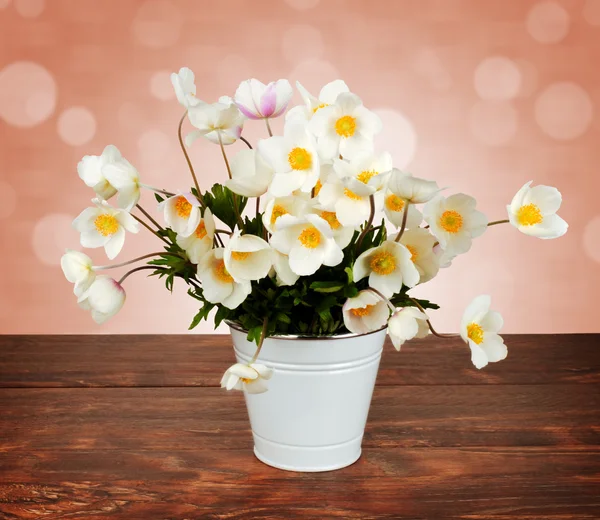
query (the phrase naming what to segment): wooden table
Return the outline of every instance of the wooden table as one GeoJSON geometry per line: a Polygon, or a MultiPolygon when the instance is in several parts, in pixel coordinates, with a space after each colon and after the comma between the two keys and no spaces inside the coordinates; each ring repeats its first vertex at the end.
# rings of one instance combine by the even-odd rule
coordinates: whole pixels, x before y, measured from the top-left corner
{"type": "Polygon", "coordinates": [[[0,518],[171,520],[196,519],[373,518],[564,519],[600,518],[600,335],[508,335],[509,359],[480,371],[471,366],[467,347],[458,341],[428,339],[407,344],[399,354],[389,344],[385,350],[363,446],[363,457],[345,470],[318,474],[297,474],[275,470],[257,461],[251,451],[252,443],[242,395],[217,388],[221,375],[234,359],[229,336],[0,336],[0,518]]]}

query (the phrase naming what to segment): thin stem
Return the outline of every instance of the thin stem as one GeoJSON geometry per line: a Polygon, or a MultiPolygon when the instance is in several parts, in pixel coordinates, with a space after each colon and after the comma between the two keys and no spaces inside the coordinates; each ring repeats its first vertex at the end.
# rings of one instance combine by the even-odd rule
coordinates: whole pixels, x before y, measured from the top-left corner
{"type": "Polygon", "coordinates": [[[507,223],[511,222],[507,219],[503,219],[505,220],[499,220],[488,223],[488,227],[491,226],[497,225],[500,224],[507,223]]]}
{"type": "Polygon", "coordinates": [[[408,214],[409,204],[408,200],[407,202],[406,200],[405,204],[402,221],[400,230],[395,239],[395,242],[399,242],[399,241],[404,233],[406,226],[408,214]]]}
{"type": "MultiPolygon", "coordinates": [[[[219,143],[222,154],[226,167],[228,173],[229,179],[232,179],[232,174],[229,162],[223,145],[222,140],[220,133],[218,135],[219,139],[219,143]]],[[[234,204],[234,208],[240,230],[243,228],[243,222],[241,218],[239,208],[238,197],[234,192],[233,196],[234,204]]]]}
{"type": "Polygon", "coordinates": [[[229,236],[233,235],[232,234],[232,232],[225,230],[219,229],[215,229],[214,233],[217,234],[222,233],[220,234],[225,234],[229,236]]]}
{"type": "Polygon", "coordinates": [[[136,207],[156,226],[159,230],[163,230],[163,227],[146,211],[142,208],[140,204],[136,204],[136,207]]]}
{"type": "Polygon", "coordinates": [[[232,173],[231,171],[229,162],[225,152],[220,133],[218,133],[219,143],[222,154],[227,170],[229,178],[230,179],[232,179],[232,173]]]}
{"type": "Polygon", "coordinates": [[[169,197],[175,196],[175,194],[149,185],[141,183],[139,183],[140,188],[141,187],[160,194],[163,194],[169,197]]]}
{"type": "Polygon", "coordinates": [[[245,143],[248,147],[249,149],[253,149],[253,148],[249,141],[247,140],[242,136],[241,135],[239,139],[245,143]]]}
{"type": "Polygon", "coordinates": [[[130,215],[145,227],[152,233],[168,245],[169,245],[170,247],[171,243],[161,236],[154,230],[145,222],[134,214],[130,215]]]}
{"type": "Polygon", "coordinates": [[[98,270],[104,270],[122,267],[150,257],[166,255],[171,256],[180,257],[180,254],[166,252],[157,252],[151,253],[135,258],[131,260],[116,264],[111,265],[97,266],[93,266],[93,269],[98,270]]]}
{"type": "Polygon", "coordinates": [[[267,330],[268,323],[268,319],[266,316],[263,321],[263,325],[261,331],[261,336],[258,344],[257,349],[253,357],[249,363],[250,364],[254,363],[257,359],[260,352],[265,339],[267,330]]]}
{"type": "Polygon", "coordinates": [[[120,284],[122,284],[126,278],[127,278],[132,274],[138,271],[151,269],[153,270],[160,269],[159,267],[155,266],[141,266],[131,270],[124,274],[118,282],[120,284]]]}
{"type": "MultiPolygon", "coordinates": [[[[429,319],[426,320],[426,321],[432,334],[438,337],[443,338],[453,338],[457,336],[455,335],[441,334],[436,331],[433,327],[429,319]]],[[[415,306],[425,314],[427,314],[424,308],[420,305],[418,301],[414,299],[409,297],[409,300],[415,304],[415,306]]]]}
{"type": "Polygon", "coordinates": [[[182,126],[184,121],[187,114],[187,110],[183,115],[179,123],[178,130],[178,136],[180,144],[182,150],[193,178],[194,184],[196,188],[198,194],[198,198],[203,207],[206,207],[200,188],[194,169],[184,144],[182,136],[182,126]]]}
{"type": "Polygon", "coordinates": [[[365,236],[369,230],[373,221],[375,213],[375,199],[373,194],[369,195],[370,207],[370,215],[366,225],[361,234],[358,238],[356,244],[355,251],[358,251],[360,247],[365,236]]]}
{"type": "Polygon", "coordinates": [[[257,197],[256,200],[256,215],[258,218],[258,216],[260,212],[260,197],[257,197]]]}
{"type": "Polygon", "coordinates": [[[396,311],[395,307],[387,297],[385,297],[379,290],[369,287],[371,288],[367,289],[369,291],[374,293],[382,299],[387,305],[392,312],[392,313],[396,311]]]}
{"type": "Polygon", "coordinates": [[[269,120],[268,118],[263,119],[265,120],[266,126],[270,137],[271,136],[272,138],[273,134],[270,125],[269,120]]]}

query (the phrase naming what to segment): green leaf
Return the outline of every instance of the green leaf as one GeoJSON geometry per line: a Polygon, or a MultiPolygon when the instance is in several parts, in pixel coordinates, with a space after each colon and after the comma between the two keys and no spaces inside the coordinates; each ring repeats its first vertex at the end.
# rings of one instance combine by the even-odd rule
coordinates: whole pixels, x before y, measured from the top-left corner
{"type": "Polygon", "coordinates": [[[162,196],[155,192],[154,195],[157,201],[157,202],[161,203],[162,202],[165,200],[162,196]]]}
{"type": "Polygon", "coordinates": [[[332,281],[315,281],[310,284],[310,288],[316,292],[325,293],[329,293],[336,292],[344,288],[345,284],[340,282],[332,281]]]}
{"type": "Polygon", "coordinates": [[[196,327],[202,320],[207,320],[208,316],[211,311],[216,305],[207,302],[198,312],[193,319],[188,329],[190,330],[196,327]]]}
{"type": "Polygon", "coordinates": [[[348,266],[343,270],[346,272],[347,276],[348,284],[352,284],[354,282],[353,275],[353,268],[348,266]]]}
{"type": "Polygon", "coordinates": [[[237,222],[236,204],[240,215],[243,211],[247,202],[247,198],[235,194],[225,187],[219,184],[215,184],[210,191],[205,192],[203,197],[206,205],[210,208],[214,216],[223,222],[233,230],[237,222]]]}

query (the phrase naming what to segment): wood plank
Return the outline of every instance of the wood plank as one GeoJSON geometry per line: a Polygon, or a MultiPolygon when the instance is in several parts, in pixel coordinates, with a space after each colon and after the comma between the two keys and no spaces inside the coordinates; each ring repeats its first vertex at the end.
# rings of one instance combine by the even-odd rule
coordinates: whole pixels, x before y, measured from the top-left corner
{"type": "MultiPolygon", "coordinates": [[[[0,387],[77,387],[218,386],[222,373],[234,360],[230,337],[226,335],[147,335],[117,335],[109,336],[0,336],[0,387]]],[[[378,385],[455,385],[589,383],[600,383],[600,334],[569,334],[565,335],[506,335],[506,341],[509,346],[509,357],[503,362],[491,365],[480,371],[471,366],[468,349],[459,339],[441,340],[434,337],[407,343],[398,354],[390,344],[386,345],[378,380],[378,385]]]]}
{"type": "MultiPolygon", "coordinates": [[[[192,451],[250,449],[252,444],[243,396],[215,388],[120,388],[102,389],[0,389],[0,452],[21,451],[107,449],[188,450],[192,451]]],[[[478,446],[547,446],[600,445],[600,430],[597,413],[600,408],[600,385],[518,385],[456,386],[405,386],[376,388],[363,446],[376,448],[478,446]]]]}
{"type": "Polygon", "coordinates": [[[587,449],[556,450],[537,448],[485,448],[435,449],[367,449],[358,463],[341,471],[316,474],[299,474],[279,471],[259,463],[248,450],[231,450],[226,458],[211,450],[187,451],[110,451],[96,450],[74,451],[51,450],[26,454],[16,452],[2,454],[2,471],[0,475],[0,511],[5,519],[66,518],[129,520],[141,518],[178,520],[189,519],[241,519],[324,518],[367,519],[436,518],[495,519],[534,518],[542,519],[597,518],[600,514],[600,451],[587,449]]]}

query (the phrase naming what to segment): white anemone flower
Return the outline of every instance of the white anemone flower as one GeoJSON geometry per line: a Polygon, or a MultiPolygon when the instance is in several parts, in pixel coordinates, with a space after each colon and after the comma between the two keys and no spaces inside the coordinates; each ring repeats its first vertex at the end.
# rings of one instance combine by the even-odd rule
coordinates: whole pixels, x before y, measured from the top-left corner
{"type": "Polygon", "coordinates": [[[392,224],[398,228],[401,227],[404,216],[404,212],[406,208],[406,204],[409,204],[405,228],[410,229],[419,227],[423,220],[423,214],[417,209],[415,205],[409,203],[404,199],[395,194],[391,190],[386,190],[384,194],[383,204],[385,215],[392,224]]]}
{"type": "Polygon", "coordinates": [[[343,252],[333,237],[332,231],[328,223],[319,216],[312,214],[308,214],[303,218],[299,218],[288,215],[281,216],[278,225],[278,229],[271,237],[271,246],[281,253],[289,256],[289,263],[292,271],[301,276],[314,274],[322,265],[331,266],[338,265],[343,259],[343,252]]]}
{"type": "Polygon", "coordinates": [[[287,121],[284,127],[283,136],[275,136],[258,142],[258,151],[272,167],[275,173],[270,186],[269,191],[273,196],[280,197],[286,196],[298,190],[308,193],[315,187],[320,175],[320,161],[314,137],[307,132],[306,124],[299,121],[287,121]]]}
{"type": "Polygon", "coordinates": [[[284,79],[269,83],[266,85],[256,79],[250,79],[241,82],[234,96],[234,101],[239,109],[247,118],[255,120],[260,119],[275,118],[281,116],[285,111],[293,95],[293,90],[288,80],[284,79]]]}
{"type": "Polygon", "coordinates": [[[418,271],[411,259],[411,253],[407,247],[390,239],[377,247],[371,248],[362,253],[356,260],[353,269],[354,280],[358,281],[369,276],[369,286],[381,292],[385,297],[389,298],[401,291],[403,285],[414,287],[419,282],[420,276],[418,271]]]}
{"type": "Polygon", "coordinates": [[[428,318],[426,314],[417,308],[413,307],[405,307],[395,311],[388,321],[388,333],[395,349],[399,352],[401,347],[405,342],[415,338],[422,338],[427,336],[429,332],[429,328],[427,322],[428,318]]]}
{"type": "Polygon", "coordinates": [[[299,118],[306,121],[310,120],[315,113],[322,108],[335,103],[339,94],[349,92],[349,88],[343,80],[334,80],[323,87],[320,92],[318,98],[310,93],[297,81],[296,86],[305,104],[291,108],[286,115],[286,119],[299,118]]]}
{"type": "Polygon", "coordinates": [[[235,104],[226,102],[226,99],[221,99],[220,101],[212,104],[201,103],[195,106],[190,106],[188,112],[188,117],[192,125],[197,129],[186,136],[185,141],[188,147],[198,138],[203,137],[214,143],[226,145],[232,144],[241,136],[244,120],[245,119],[235,104]]]}
{"type": "Polygon", "coordinates": [[[273,265],[273,254],[270,245],[264,240],[257,236],[249,234],[242,235],[238,229],[231,237],[225,248],[223,257],[226,270],[227,270],[237,283],[245,280],[258,280],[267,276],[273,265]]]}
{"type": "Polygon", "coordinates": [[[412,204],[419,204],[428,202],[442,190],[435,181],[430,181],[411,176],[412,174],[394,168],[390,176],[388,183],[388,189],[394,194],[406,201],[412,204]]]}
{"type": "Polygon", "coordinates": [[[291,215],[297,217],[303,216],[307,210],[307,201],[300,197],[295,195],[292,195],[284,197],[272,197],[268,199],[262,218],[263,223],[266,229],[272,234],[278,229],[277,226],[278,219],[284,215],[291,215]]]}
{"type": "Polygon", "coordinates": [[[472,197],[459,193],[446,198],[441,195],[435,197],[425,205],[423,213],[425,221],[429,224],[430,230],[438,240],[447,257],[450,258],[454,255],[466,253],[471,247],[473,238],[481,236],[487,229],[488,219],[484,214],[476,210],[476,200],[472,197]]]}
{"type": "Polygon", "coordinates": [[[106,253],[109,259],[114,259],[122,249],[125,238],[125,231],[135,233],[139,232],[139,224],[126,210],[112,208],[105,200],[93,199],[94,207],[86,208],[73,222],[73,227],[81,233],[80,242],[83,247],[90,248],[104,247],[106,253]]]}
{"type": "Polygon", "coordinates": [[[340,93],[334,103],[317,111],[309,122],[309,129],[317,137],[320,155],[325,158],[335,158],[340,155],[347,159],[353,159],[360,151],[373,151],[373,137],[382,130],[381,118],[364,107],[360,98],[353,93],[340,93]]]}
{"type": "Polygon", "coordinates": [[[490,310],[491,300],[490,295],[482,295],[475,298],[467,307],[462,318],[460,332],[461,336],[471,349],[471,359],[475,367],[479,369],[483,368],[490,362],[496,362],[507,358],[507,348],[502,338],[498,333],[503,325],[503,319],[500,313],[490,310]]]}
{"type": "Polygon", "coordinates": [[[225,388],[228,390],[239,390],[251,394],[265,393],[268,389],[266,381],[270,379],[273,374],[273,370],[265,365],[256,363],[247,364],[236,363],[226,370],[221,380],[221,388],[225,388]]]}
{"type": "Polygon", "coordinates": [[[216,248],[203,255],[198,264],[197,275],[203,287],[203,295],[210,303],[219,303],[230,309],[236,309],[246,298],[250,294],[252,289],[251,282],[246,280],[236,282],[226,268],[223,257],[224,255],[224,248],[216,248]]]}
{"type": "Polygon", "coordinates": [[[105,322],[120,311],[125,301],[126,294],[122,286],[112,278],[104,275],[98,275],[88,289],[81,294],[78,299],[78,303],[81,308],[91,311],[91,316],[96,323],[101,324],[105,322]]]}
{"type": "Polygon", "coordinates": [[[124,158],[105,164],[102,171],[105,177],[117,191],[117,202],[118,206],[130,212],[139,201],[141,194],[139,173],[136,168],[124,158]]]}
{"type": "Polygon", "coordinates": [[[357,227],[343,226],[337,218],[336,212],[328,210],[316,204],[311,211],[328,223],[332,231],[333,237],[340,248],[343,249],[350,243],[357,227]]]}
{"type": "Polygon", "coordinates": [[[364,290],[359,292],[357,296],[347,299],[343,306],[342,311],[344,323],[346,327],[351,333],[362,334],[378,330],[385,326],[390,314],[387,303],[377,296],[372,292],[368,290],[364,290]]]}
{"type": "Polygon", "coordinates": [[[404,232],[399,242],[405,246],[411,252],[411,259],[418,271],[420,276],[419,281],[420,284],[427,282],[436,276],[440,268],[440,258],[434,251],[434,246],[436,241],[435,237],[424,228],[409,229],[404,232]]]}
{"type": "Polygon", "coordinates": [[[102,199],[107,200],[111,198],[117,191],[115,187],[111,185],[104,175],[103,171],[103,167],[119,160],[123,157],[117,147],[113,145],[107,145],[100,156],[88,155],[84,156],[77,166],[78,175],[84,182],[89,187],[93,188],[94,192],[102,199]]]}
{"type": "Polygon", "coordinates": [[[561,206],[562,198],[561,194],[556,188],[542,185],[531,187],[532,180],[524,185],[514,197],[511,203],[507,208],[510,223],[524,234],[544,239],[558,238],[567,232],[568,224],[560,217],[556,213],[561,206]]]}
{"type": "Polygon", "coordinates": [[[346,179],[353,178],[370,187],[374,192],[380,190],[384,187],[392,169],[392,157],[387,151],[377,155],[367,151],[357,153],[352,160],[348,161],[337,158],[333,159],[333,169],[340,179],[346,179]]]}
{"type": "Polygon", "coordinates": [[[277,286],[289,286],[294,285],[300,276],[293,272],[289,264],[289,257],[273,249],[273,269],[274,273],[273,274],[276,278],[276,282],[277,286]]]}
{"type": "Polygon", "coordinates": [[[96,275],[91,258],[87,255],[78,251],[67,249],[65,254],[61,258],[61,267],[66,278],[70,282],[74,284],[74,295],[79,296],[88,289],[95,279],[96,275]]]}
{"type": "Polygon", "coordinates": [[[170,77],[178,101],[184,108],[188,109],[199,104],[204,103],[196,97],[196,92],[195,77],[193,71],[186,67],[182,67],[178,73],[172,73],[170,77]]]}
{"type": "Polygon", "coordinates": [[[256,150],[250,149],[246,149],[239,152],[231,159],[230,164],[232,179],[226,180],[225,186],[235,193],[247,197],[259,197],[266,193],[273,178],[273,169],[256,150]]]}
{"type": "Polygon", "coordinates": [[[201,219],[200,203],[192,193],[180,193],[166,199],[159,204],[159,209],[163,210],[165,222],[181,237],[189,237],[196,231],[201,219]]]}
{"type": "Polygon", "coordinates": [[[212,250],[215,231],[215,222],[210,208],[206,208],[204,215],[201,219],[194,232],[188,236],[177,235],[176,240],[177,244],[185,251],[190,261],[195,264],[198,264],[202,256],[212,250]]]}

